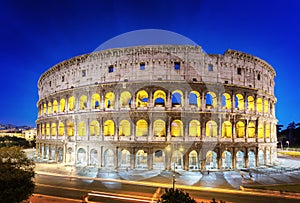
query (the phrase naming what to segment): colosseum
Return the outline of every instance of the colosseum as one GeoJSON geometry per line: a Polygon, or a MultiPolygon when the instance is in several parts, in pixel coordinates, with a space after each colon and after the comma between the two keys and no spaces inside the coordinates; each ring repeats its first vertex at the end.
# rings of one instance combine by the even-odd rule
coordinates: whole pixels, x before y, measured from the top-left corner
{"type": "Polygon", "coordinates": [[[121,169],[153,169],[170,170],[174,169],[191,170],[229,170],[256,167],[273,164],[276,159],[276,127],[274,85],[275,72],[271,65],[259,58],[239,51],[228,50],[223,54],[207,54],[200,46],[184,45],[146,45],[121,48],[112,48],[74,57],[52,67],[42,74],[38,82],[39,94],[37,128],[37,152],[41,160],[75,166],[91,166],[116,170],[121,169]]]}

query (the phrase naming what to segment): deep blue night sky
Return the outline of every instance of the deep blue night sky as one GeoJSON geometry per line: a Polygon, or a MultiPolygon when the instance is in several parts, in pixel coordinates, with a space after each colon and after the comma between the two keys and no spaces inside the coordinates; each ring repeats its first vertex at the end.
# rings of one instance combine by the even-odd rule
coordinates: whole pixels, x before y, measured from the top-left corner
{"type": "Polygon", "coordinates": [[[262,58],[274,67],[277,73],[275,91],[278,102],[276,107],[279,123],[286,125],[292,121],[299,122],[300,114],[300,77],[300,1],[296,0],[279,1],[275,0],[228,0],[178,1],[150,0],[112,1],[100,0],[96,1],[87,0],[83,1],[69,0],[3,0],[0,7],[1,70],[0,79],[1,92],[0,109],[0,123],[9,123],[34,126],[37,115],[36,103],[38,99],[37,90],[37,82],[41,74],[55,64],[77,55],[91,52],[107,40],[121,34],[131,31],[142,29],[160,29],[172,31],[185,36],[197,43],[208,53],[221,54],[228,49],[233,49],[245,52],[262,58]]]}

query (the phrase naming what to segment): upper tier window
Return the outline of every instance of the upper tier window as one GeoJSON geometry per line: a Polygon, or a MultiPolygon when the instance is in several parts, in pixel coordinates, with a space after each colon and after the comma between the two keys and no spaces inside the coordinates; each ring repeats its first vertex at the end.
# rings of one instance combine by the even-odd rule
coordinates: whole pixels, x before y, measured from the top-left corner
{"type": "Polygon", "coordinates": [[[145,70],[145,63],[141,62],[143,63],[140,63],[140,70],[145,70]]]}
{"type": "Polygon", "coordinates": [[[242,68],[238,68],[237,70],[237,74],[240,75],[241,75],[242,70],[240,69],[242,68]]]}
{"type": "Polygon", "coordinates": [[[212,64],[208,64],[208,71],[213,71],[213,65],[212,64]]]}
{"type": "Polygon", "coordinates": [[[86,75],[86,70],[82,70],[82,77],[85,77],[86,75]]]}
{"type": "Polygon", "coordinates": [[[112,65],[108,67],[108,72],[110,73],[114,72],[114,67],[112,65]]]}
{"type": "Polygon", "coordinates": [[[175,62],[174,65],[174,69],[176,70],[180,70],[180,62],[175,62]]]}
{"type": "Polygon", "coordinates": [[[260,80],[261,79],[261,75],[259,73],[257,76],[257,80],[260,80]]]}

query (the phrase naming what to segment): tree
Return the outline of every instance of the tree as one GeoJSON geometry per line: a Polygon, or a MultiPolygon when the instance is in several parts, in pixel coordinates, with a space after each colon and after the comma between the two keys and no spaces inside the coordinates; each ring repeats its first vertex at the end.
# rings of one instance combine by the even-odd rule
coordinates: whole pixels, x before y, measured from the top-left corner
{"type": "Polygon", "coordinates": [[[34,176],[34,166],[35,166],[33,161],[27,158],[25,154],[20,147],[2,147],[0,150],[0,202],[4,202],[17,203],[28,199],[32,194],[34,190],[35,185],[33,180],[34,176]]]}
{"type": "Polygon", "coordinates": [[[189,193],[185,193],[184,191],[179,189],[175,189],[175,192],[173,188],[169,188],[171,189],[166,189],[164,194],[162,195],[160,201],[159,199],[159,203],[197,203],[194,199],[189,196],[189,193]]]}

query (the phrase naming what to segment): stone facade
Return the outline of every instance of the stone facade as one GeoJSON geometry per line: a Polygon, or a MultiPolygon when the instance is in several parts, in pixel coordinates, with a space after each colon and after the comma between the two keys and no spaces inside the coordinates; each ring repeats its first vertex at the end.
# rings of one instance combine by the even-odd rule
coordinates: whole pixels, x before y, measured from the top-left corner
{"type": "Polygon", "coordinates": [[[38,82],[39,94],[37,128],[37,148],[40,158],[73,165],[93,165],[100,168],[107,167],[116,169],[125,168],[169,169],[173,168],[205,170],[218,169],[231,169],[272,164],[276,158],[276,129],[274,85],[275,71],[267,62],[251,55],[229,49],[222,55],[207,54],[199,46],[179,45],[155,45],[105,50],[75,57],[62,62],[47,70],[40,78],[38,82]]]}

